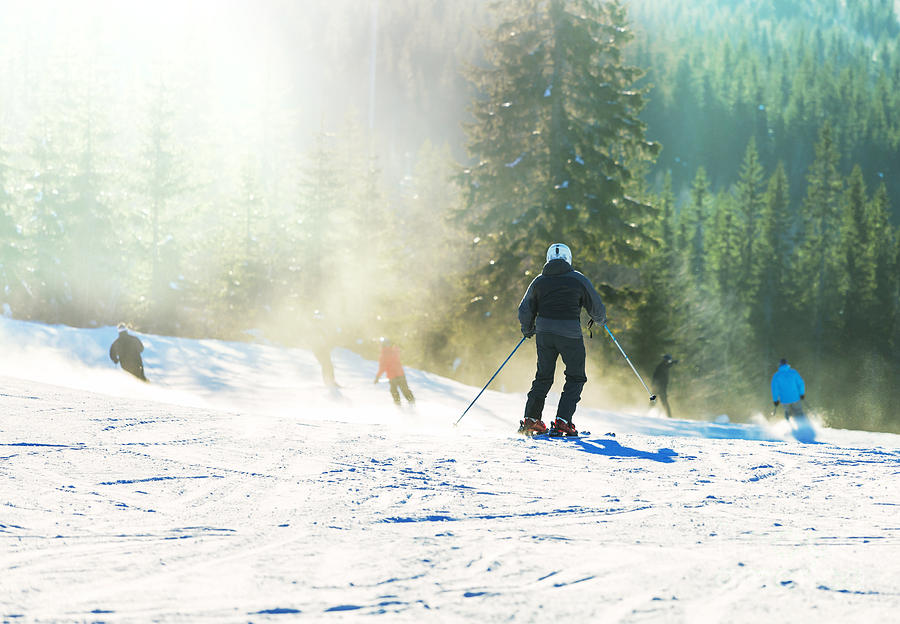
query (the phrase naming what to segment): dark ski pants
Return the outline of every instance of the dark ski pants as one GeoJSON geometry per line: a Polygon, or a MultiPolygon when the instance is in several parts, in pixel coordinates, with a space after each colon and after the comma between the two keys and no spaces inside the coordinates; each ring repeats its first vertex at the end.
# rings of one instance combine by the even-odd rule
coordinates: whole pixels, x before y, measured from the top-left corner
{"type": "Polygon", "coordinates": [[[401,392],[410,405],[415,403],[414,397],[408,386],[405,376],[401,376],[389,379],[390,387],[390,391],[393,399],[396,405],[401,405],[400,392],[401,392]]]}
{"type": "Polygon", "coordinates": [[[556,417],[570,422],[581,396],[582,389],[587,380],[585,373],[585,349],[583,340],[546,333],[536,333],[537,357],[537,372],[531,388],[528,394],[525,409],[525,417],[540,420],[546,397],[553,383],[557,358],[561,355],[565,368],[565,383],[558,405],[556,417]]]}
{"type": "Polygon", "coordinates": [[[122,367],[123,369],[137,378],[143,381],[148,381],[145,375],[142,363],[127,363],[123,362],[122,367]]]}
{"type": "Polygon", "coordinates": [[[672,414],[667,395],[667,391],[666,387],[661,387],[656,393],[660,404],[664,407],[666,414],[668,418],[672,418],[672,414]]]}

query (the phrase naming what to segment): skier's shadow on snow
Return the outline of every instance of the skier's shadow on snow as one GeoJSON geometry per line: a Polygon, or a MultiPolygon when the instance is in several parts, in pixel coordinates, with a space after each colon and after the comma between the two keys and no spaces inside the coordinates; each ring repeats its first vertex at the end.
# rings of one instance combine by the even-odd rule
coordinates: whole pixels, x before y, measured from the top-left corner
{"type": "Polygon", "coordinates": [[[608,439],[579,439],[571,441],[575,444],[582,450],[588,453],[614,457],[646,459],[663,463],[674,463],[678,453],[669,448],[661,448],[654,452],[643,451],[627,447],[620,445],[617,441],[608,439]]]}

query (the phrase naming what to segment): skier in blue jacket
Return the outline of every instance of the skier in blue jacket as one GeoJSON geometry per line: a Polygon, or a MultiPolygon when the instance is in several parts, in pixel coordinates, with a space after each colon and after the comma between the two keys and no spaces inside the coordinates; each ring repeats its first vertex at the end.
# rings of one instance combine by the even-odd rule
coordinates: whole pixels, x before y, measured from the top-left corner
{"type": "Polygon", "coordinates": [[[784,405],[786,419],[791,416],[802,417],[803,413],[801,402],[805,397],[805,386],[804,381],[798,372],[790,367],[786,359],[781,358],[778,369],[772,377],[771,388],[773,401],[776,408],[780,403],[784,405]]]}

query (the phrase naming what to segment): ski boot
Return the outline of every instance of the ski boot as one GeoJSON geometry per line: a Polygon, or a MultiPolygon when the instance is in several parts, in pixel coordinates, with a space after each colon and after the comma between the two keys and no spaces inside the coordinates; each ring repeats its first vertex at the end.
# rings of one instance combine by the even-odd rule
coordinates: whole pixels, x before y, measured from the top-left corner
{"type": "Polygon", "coordinates": [[[520,422],[520,426],[517,433],[527,436],[531,436],[546,433],[548,429],[541,419],[526,418],[520,422]]]}
{"type": "Polygon", "coordinates": [[[555,437],[574,436],[578,436],[578,431],[570,421],[568,421],[558,418],[551,423],[550,436],[555,437]]]}

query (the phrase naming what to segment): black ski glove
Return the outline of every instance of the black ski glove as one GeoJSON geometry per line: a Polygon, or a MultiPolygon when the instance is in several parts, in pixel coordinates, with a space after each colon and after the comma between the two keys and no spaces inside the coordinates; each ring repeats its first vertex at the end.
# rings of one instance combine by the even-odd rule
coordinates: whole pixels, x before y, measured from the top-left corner
{"type": "Polygon", "coordinates": [[[524,337],[526,338],[530,338],[534,336],[536,331],[534,327],[527,328],[524,326],[522,326],[521,330],[524,337]]]}
{"type": "Polygon", "coordinates": [[[801,400],[804,400],[805,398],[805,394],[801,394],[800,397],[801,400]]]}
{"type": "Polygon", "coordinates": [[[777,407],[779,405],[780,401],[776,400],[774,402],[774,406],[777,407]]]}

